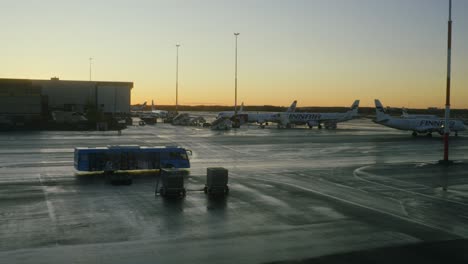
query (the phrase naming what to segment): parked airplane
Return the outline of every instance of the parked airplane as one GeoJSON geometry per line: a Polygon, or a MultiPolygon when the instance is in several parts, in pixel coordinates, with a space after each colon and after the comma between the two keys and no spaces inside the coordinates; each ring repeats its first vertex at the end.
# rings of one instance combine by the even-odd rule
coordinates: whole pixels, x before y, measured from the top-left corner
{"type": "Polygon", "coordinates": [[[418,118],[435,119],[439,119],[439,117],[435,115],[425,115],[413,114],[409,114],[407,113],[407,109],[403,108],[402,109],[402,113],[401,117],[404,118],[418,118]]]}
{"type": "Polygon", "coordinates": [[[154,109],[154,100],[152,100],[151,113],[155,114],[156,115],[160,118],[163,118],[167,116],[168,115],[168,111],[164,110],[160,110],[154,109]]]}
{"type": "MultiPolygon", "coordinates": [[[[265,112],[257,112],[255,113],[251,112],[247,112],[249,113],[244,113],[238,114],[238,117],[241,121],[241,123],[257,123],[262,128],[264,128],[269,122],[273,123],[277,123],[278,121],[278,117],[281,113],[275,112],[277,113],[265,112]]],[[[284,113],[294,113],[296,109],[297,101],[296,99],[284,113]]]]}
{"type": "MultiPolygon", "coordinates": [[[[439,118],[435,119],[427,118],[396,118],[391,116],[386,113],[381,103],[378,99],[375,99],[376,114],[376,118],[373,122],[389,127],[401,130],[413,131],[412,135],[417,137],[417,134],[426,134],[431,137],[433,132],[436,132],[442,135],[444,132],[444,119],[439,118]]],[[[461,120],[450,120],[449,125],[450,131],[455,132],[456,137],[459,131],[464,131],[466,128],[461,120]]]]}
{"type": "Polygon", "coordinates": [[[168,111],[162,110],[155,110],[154,107],[154,100],[152,100],[151,110],[149,111],[144,110],[144,109],[146,105],[146,101],[143,105],[139,106],[132,107],[133,116],[137,116],[138,117],[142,120],[146,122],[146,124],[156,124],[158,118],[163,118],[167,117],[168,113],[168,111]],[[140,109],[141,110],[136,110],[136,109],[140,109]]]}
{"type": "MultiPolygon", "coordinates": [[[[217,119],[220,118],[232,118],[235,114],[235,112],[233,111],[225,111],[218,113],[217,118],[217,119]]],[[[244,102],[243,104],[243,101],[238,111],[237,112],[238,114],[243,113],[244,102]]]]}
{"type": "Polygon", "coordinates": [[[143,111],[145,108],[147,104],[146,100],[142,105],[131,106],[131,111],[143,111]]]}
{"type": "MultiPolygon", "coordinates": [[[[270,122],[277,123],[278,121],[278,116],[283,113],[262,113],[259,112],[255,113],[248,113],[243,116],[241,113],[240,117],[242,120],[242,118],[248,123],[255,123],[259,124],[261,128],[263,128],[270,122]]],[[[294,113],[296,109],[297,101],[296,99],[284,113],[294,113]]]]}
{"type": "MultiPolygon", "coordinates": [[[[263,112],[243,112],[243,102],[241,108],[238,112],[237,117],[241,120],[241,124],[248,123],[258,123],[262,129],[270,122],[277,122],[279,113],[263,112]]],[[[222,118],[227,118],[234,119],[234,112],[229,111],[227,112],[223,112],[219,113],[217,119],[222,118]]],[[[292,113],[296,110],[297,100],[295,100],[286,111],[286,113],[292,113]]]]}
{"type": "Polygon", "coordinates": [[[351,107],[349,111],[342,113],[282,113],[277,116],[278,121],[278,127],[290,127],[293,125],[306,125],[310,128],[316,126],[320,129],[322,128],[322,124],[328,129],[336,129],[337,123],[347,121],[357,117],[358,115],[359,100],[355,100],[351,107]]]}

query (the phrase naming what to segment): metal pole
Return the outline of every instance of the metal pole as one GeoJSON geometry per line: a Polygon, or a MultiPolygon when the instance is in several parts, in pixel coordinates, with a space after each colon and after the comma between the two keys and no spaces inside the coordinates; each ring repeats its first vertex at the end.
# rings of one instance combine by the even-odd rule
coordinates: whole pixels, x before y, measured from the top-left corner
{"type": "Polygon", "coordinates": [[[237,45],[238,37],[240,33],[234,33],[235,37],[235,112],[235,116],[237,116],[237,68],[238,62],[237,49],[237,45]]]}
{"type": "Polygon", "coordinates": [[[114,87],[113,91],[114,89],[113,100],[114,98],[113,102],[114,104],[113,111],[113,116],[116,112],[116,87],[114,87]]]}
{"type": "Polygon", "coordinates": [[[179,57],[179,50],[180,44],[176,44],[176,108],[176,112],[178,112],[178,73],[179,57]]]}
{"type": "Polygon", "coordinates": [[[92,78],[92,60],[94,59],[90,57],[89,60],[89,79],[91,82],[92,78]]]}
{"type": "Polygon", "coordinates": [[[447,71],[446,94],[445,114],[444,129],[444,162],[449,162],[449,141],[450,127],[449,123],[450,111],[450,87],[451,65],[451,46],[452,24],[451,12],[452,8],[452,2],[453,1],[449,0],[449,10],[448,33],[448,38],[447,61],[447,71]]]}

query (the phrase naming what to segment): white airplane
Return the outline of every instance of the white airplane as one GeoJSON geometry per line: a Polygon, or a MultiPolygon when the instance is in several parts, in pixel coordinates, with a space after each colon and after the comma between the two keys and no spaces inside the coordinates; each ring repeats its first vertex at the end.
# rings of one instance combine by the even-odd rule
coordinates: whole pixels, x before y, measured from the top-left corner
{"type": "MultiPolygon", "coordinates": [[[[277,122],[279,113],[275,112],[276,113],[266,112],[243,112],[243,104],[242,102],[241,108],[238,112],[237,117],[241,120],[241,124],[248,123],[258,123],[262,129],[270,122],[277,122]]],[[[234,119],[234,112],[230,111],[220,112],[217,117],[217,119],[221,118],[225,118],[234,119]]],[[[291,113],[296,110],[297,100],[295,100],[286,111],[286,113],[291,113]]]]}
{"type": "Polygon", "coordinates": [[[358,115],[359,100],[355,100],[351,107],[351,109],[346,112],[342,113],[282,113],[277,116],[278,127],[285,127],[289,128],[293,125],[306,125],[310,128],[316,126],[320,129],[322,128],[322,124],[328,129],[336,129],[337,123],[347,121],[357,117],[358,115]]]}
{"type": "MultiPolygon", "coordinates": [[[[413,131],[412,135],[417,137],[417,134],[426,134],[431,137],[433,132],[436,132],[442,135],[444,132],[444,119],[440,118],[435,119],[427,118],[396,118],[391,116],[386,113],[381,103],[378,99],[375,99],[376,113],[376,119],[373,121],[382,125],[400,130],[413,131]]],[[[450,131],[455,132],[456,137],[459,131],[463,131],[467,129],[466,128],[461,120],[453,120],[453,119],[449,121],[449,125],[450,131]]]]}
{"type": "MultiPolygon", "coordinates": [[[[241,114],[239,115],[241,119],[248,123],[255,123],[259,124],[261,128],[263,128],[270,122],[277,123],[278,121],[278,116],[282,114],[283,113],[264,113],[258,112],[256,113],[251,113],[241,114]]],[[[294,113],[296,109],[297,101],[296,99],[284,113],[294,113]]]]}
{"type": "Polygon", "coordinates": [[[131,111],[143,111],[145,108],[147,104],[146,100],[142,105],[131,106],[131,111]]]}
{"type": "MultiPolygon", "coordinates": [[[[217,118],[217,119],[220,118],[230,119],[231,118],[235,115],[235,112],[233,111],[225,111],[218,113],[217,118]]],[[[238,111],[237,112],[238,114],[243,113],[244,102],[243,104],[243,101],[238,111]]]]}
{"type": "Polygon", "coordinates": [[[412,114],[408,114],[406,108],[402,108],[402,113],[401,117],[404,118],[409,118],[409,119],[414,118],[418,118],[435,119],[439,119],[439,117],[435,115],[426,115],[412,114]]]}
{"type": "MultiPolygon", "coordinates": [[[[278,116],[282,113],[274,112],[276,113],[268,112],[260,112],[252,113],[254,112],[249,112],[247,113],[242,113],[238,114],[238,118],[241,120],[241,124],[246,123],[258,123],[261,128],[265,128],[265,127],[269,122],[273,123],[277,123],[278,121],[278,116]]],[[[285,113],[291,113],[295,112],[297,103],[297,100],[295,100],[286,111],[285,113]]]]}
{"type": "Polygon", "coordinates": [[[164,110],[160,110],[154,109],[154,100],[152,100],[151,113],[157,115],[157,117],[163,118],[167,116],[168,115],[168,111],[164,110]]]}

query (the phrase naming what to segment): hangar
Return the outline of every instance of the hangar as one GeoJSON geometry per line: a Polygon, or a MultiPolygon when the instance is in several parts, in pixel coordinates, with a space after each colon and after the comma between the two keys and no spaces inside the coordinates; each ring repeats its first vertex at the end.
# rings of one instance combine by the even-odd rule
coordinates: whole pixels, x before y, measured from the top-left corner
{"type": "Polygon", "coordinates": [[[131,89],[133,88],[133,82],[93,81],[82,81],[60,80],[56,77],[49,80],[19,79],[14,79],[0,78],[0,130],[3,128],[9,129],[13,127],[35,128],[38,129],[50,128],[50,120],[54,119],[53,113],[65,113],[81,115],[89,113],[90,122],[110,122],[116,117],[124,117],[129,116],[130,112],[131,89]]]}
{"type": "Polygon", "coordinates": [[[7,115],[40,115],[53,110],[58,110],[82,112],[86,112],[87,108],[91,106],[96,106],[104,113],[130,113],[130,108],[131,90],[133,87],[133,82],[92,81],[80,81],[60,80],[55,77],[48,80],[18,79],[0,79],[0,114],[7,115]]]}

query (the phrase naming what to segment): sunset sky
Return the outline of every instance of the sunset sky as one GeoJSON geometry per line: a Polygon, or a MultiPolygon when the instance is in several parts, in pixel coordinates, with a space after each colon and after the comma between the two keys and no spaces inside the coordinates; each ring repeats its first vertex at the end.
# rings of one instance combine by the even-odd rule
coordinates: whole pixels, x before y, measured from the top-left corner
{"type": "MultiPolygon", "coordinates": [[[[299,106],[348,106],[356,99],[361,99],[362,106],[373,106],[373,98],[380,98],[385,105],[413,108],[433,106],[442,107],[445,101],[448,0],[249,0],[234,1],[212,0],[175,1],[139,0],[84,0],[78,1],[56,0],[2,1],[0,20],[2,27],[0,78],[18,78],[47,79],[56,76],[64,80],[89,80],[89,57],[93,57],[93,80],[134,82],[132,93],[132,104],[155,100],[156,104],[175,104],[175,67],[176,43],[180,43],[179,104],[205,104],[234,105],[234,32],[240,32],[239,43],[238,103],[244,101],[246,105],[288,105],[297,98],[299,106]]],[[[453,0],[452,108],[468,108],[468,0],[453,0]]]]}

